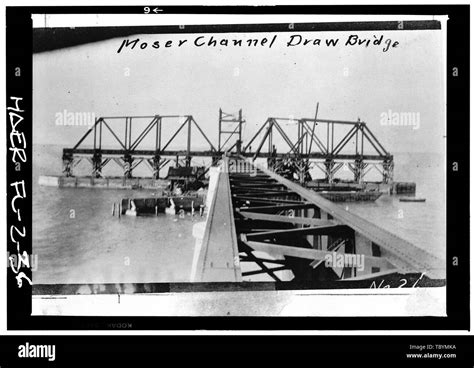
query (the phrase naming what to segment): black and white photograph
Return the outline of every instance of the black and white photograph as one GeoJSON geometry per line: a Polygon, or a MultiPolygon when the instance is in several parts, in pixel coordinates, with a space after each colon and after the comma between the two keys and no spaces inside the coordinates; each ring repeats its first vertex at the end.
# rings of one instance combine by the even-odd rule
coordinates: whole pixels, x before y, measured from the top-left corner
{"type": "Polygon", "coordinates": [[[158,21],[131,15],[93,14],[33,14],[32,254],[30,255],[33,315],[112,316],[446,316],[446,16],[341,16],[240,16],[211,15],[207,23],[171,17],[158,21]]]}

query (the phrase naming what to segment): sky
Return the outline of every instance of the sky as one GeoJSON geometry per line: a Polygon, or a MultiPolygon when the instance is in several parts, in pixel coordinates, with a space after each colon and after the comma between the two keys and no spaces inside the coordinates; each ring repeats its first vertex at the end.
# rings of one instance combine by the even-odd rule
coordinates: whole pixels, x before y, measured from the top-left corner
{"type": "MultiPolygon", "coordinates": [[[[445,59],[443,44],[444,33],[440,30],[363,32],[308,32],[278,33],[274,45],[259,47],[195,47],[192,42],[199,34],[168,35],[164,34],[131,36],[149,44],[146,49],[126,49],[116,53],[124,39],[118,38],[34,55],[33,95],[34,143],[73,146],[88,128],[83,126],[57,126],[57,118],[67,112],[93,113],[97,116],[132,116],[161,114],[192,115],[213,142],[217,142],[218,113],[219,107],[228,112],[237,112],[241,107],[246,121],[243,138],[247,142],[269,116],[296,118],[315,116],[316,102],[319,102],[318,118],[355,121],[360,117],[389,152],[444,152],[445,138],[445,59]],[[343,46],[350,33],[372,39],[381,35],[399,43],[396,48],[383,52],[381,47],[360,47],[343,46]],[[311,46],[286,47],[286,43],[292,34],[299,34],[308,39],[340,38],[337,47],[311,46]],[[417,127],[385,125],[382,117],[407,112],[414,113],[419,118],[417,127]],[[150,45],[159,40],[160,45],[169,40],[176,44],[179,39],[189,39],[182,47],[153,49],[150,45]]],[[[217,39],[273,38],[273,33],[229,34],[214,34],[217,39]]],[[[180,119],[167,121],[163,129],[163,138],[170,137],[180,119]]],[[[193,145],[205,148],[205,141],[193,132],[193,145]]],[[[283,128],[291,134],[296,134],[296,124],[288,123],[283,128]]],[[[114,121],[114,129],[123,132],[123,122],[114,121]]],[[[113,145],[113,139],[111,135],[104,138],[104,146],[113,145]]],[[[181,138],[173,148],[185,148],[185,139],[181,138]]],[[[278,151],[286,150],[276,138],[278,151]]],[[[335,138],[341,137],[347,130],[340,129],[335,138]]],[[[147,120],[136,121],[144,129],[147,120]]],[[[135,138],[139,132],[138,126],[133,133],[135,138]]]]}

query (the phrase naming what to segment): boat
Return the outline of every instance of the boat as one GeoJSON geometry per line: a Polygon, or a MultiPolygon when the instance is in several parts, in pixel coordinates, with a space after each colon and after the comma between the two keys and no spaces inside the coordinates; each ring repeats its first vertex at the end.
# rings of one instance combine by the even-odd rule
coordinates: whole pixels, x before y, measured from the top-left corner
{"type": "Polygon", "coordinates": [[[426,200],[427,199],[423,198],[407,197],[402,197],[398,200],[401,202],[425,202],[426,200]]]}
{"type": "Polygon", "coordinates": [[[376,191],[334,191],[328,192],[325,191],[317,193],[324,198],[334,202],[349,202],[370,201],[368,202],[376,201],[382,194],[382,192],[376,191]]]}

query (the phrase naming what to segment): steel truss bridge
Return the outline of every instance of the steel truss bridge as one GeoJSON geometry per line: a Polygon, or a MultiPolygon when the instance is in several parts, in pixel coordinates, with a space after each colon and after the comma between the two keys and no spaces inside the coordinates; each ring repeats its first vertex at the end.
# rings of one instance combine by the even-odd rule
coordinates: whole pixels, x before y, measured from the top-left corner
{"type": "Polygon", "coordinates": [[[325,199],[316,192],[304,187],[308,171],[317,167],[325,174],[325,180],[330,183],[336,180],[336,175],[343,165],[351,170],[355,182],[362,182],[372,168],[380,172],[382,182],[389,183],[393,176],[393,156],[383,147],[364,121],[343,121],[317,118],[287,118],[269,117],[245,145],[242,137],[244,121],[241,109],[237,114],[229,114],[219,110],[218,141],[215,146],[191,115],[184,116],[179,124],[172,126],[171,138],[163,139],[162,128],[180,116],[170,115],[115,117],[99,117],[73,148],[63,149],[64,174],[71,177],[75,165],[82,160],[90,161],[92,176],[101,177],[103,168],[112,161],[122,166],[124,178],[131,178],[135,169],[142,163],[148,166],[155,180],[160,178],[160,171],[169,164],[190,166],[195,157],[207,157],[218,172],[209,186],[211,202],[203,238],[193,268],[195,282],[236,283],[264,274],[280,285],[291,275],[291,281],[308,282],[310,287],[321,285],[320,281],[364,281],[393,276],[399,280],[402,273],[406,279],[412,278],[413,288],[421,279],[424,285],[445,279],[445,263],[425,250],[325,199]],[[298,179],[283,176],[278,173],[289,161],[298,168],[298,179]],[[103,134],[107,130],[112,136],[117,147],[103,148],[103,134]],[[149,119],[144,130],[133,131],[135,119],[149,119]],[[195,136],[199,135],[208,143],[208,149],[196,149],[195,136]],[[343,264],[326,264],[327,256],[344,256],[343,264]],[[154,147],[146,149],[142,147],[145,137],[153,137],[154,147]],[[363,270],[347,260],[363,258],[363,270]],[[88,136],[93,138],[93,147],[83,146],[88,136]],[[279,138],[278,150],[282,150],[282,142],[288,146],[285,150],[277,151],[275,142],[279,138]],[[181,144],[182,149],[169,149],[174,144],[181,144]],[[239,170],[249,164],[252,171],[239,170]],[[266,165],[261,165],[258,159],[266,159],[266,165]],[[186,132],[184,141],[177,134],[186,132]]]}
{"type": "Polygon", "coordinates": [[[393,178],[394,158],[382,145],[364,121],[345,121],[316,118],[300,118],[296,119],[269,117],[245,145],[242,138],[244,121],[241,110],[236,114],[225,113],[220,108],[218,126],[218,144],[214,145],[192,115],[165,115],[100,117],[72,148],[63,148],[63,172],[65,176],[74,176],[74,169],[83,159],[90,163],[92,177],[103,177],[102,169],[112,161],[122,168],[124,178],[132,178],[134,170],[141,164],[149,168],[151,176],[156,179],[160,178],[160,170],[171,164],[178,166],[190,166],[192,159],[198,157],[211,158],[211,165],[219,161],[224,153],[234,153],[253,160],[260,158],[266,158],[268,167],[278,172],[285,163],[291,162],[296,169],[300,183],[307,181],[307,173],[313,168],[319,168],[323,173],[327,182],[332,183],[340,169],[347,166],[353,174],[354,182],[361,183],[367,173],[373,169],[379,172],[383,183],[389,183],[393,178]],[[196,149],[195,136],[202,136],[208,145],[207,149],[196,149]],[[113,137],[114,147],[103,147],[103,137],[106,132],[113,137]],[[163,139],[162,130],[165,127],[175,127],[169,139],[163,139]],[[138,120],[148,119],[147,126],[139,131],[134,123],[138,120]],[[144,140],[152,136],[154,142],[153,147],[142,148],[144,140]],[[277,138],[287,147],[283,152],[278,151],[274,143],[277,138]],[[326,134],[316,133],[316,126],[322,126],[326,134]],[[92,146],[84,146],[88,137],[93,139],[92,146]],[[296,123],[297,138],[291,138],[293,129],[296,123]],[[180,149],[169,149],[173,145],[179,144],[180,149]],[[184,140],[178,134],[184,131],[186,135],[184,140]],[[295,123],[289,128],[284,124],[289,122],[295,123]],[[175,119],[183,119],[179,124],[175,124],[175,119]]]}
{"type": "Polygon", "coordinates": [[[252,160],[240,155],[223,158],[213,196],[199,257],[197,261],[194,282],[234,282],[249,281],[249,277],[264,274],[276,282],[285,281],[303,282],[310,287],[321,286],[321,281],[360,281],[387,278],[391,275],[408,280],[411,276],[413,287],[445,278],[445,265],[442,260],[396,235],[325,199],[321,195],[279,175],[269,169],[255,165],[252,160]],[[327,264],[326,259],[337,255],[345,260],[340,264],[327,264]],[[246,162],[253,170],[235,170],[234,167],[244,167],[246,162]],[[354,259],[361,259],[365,267],[356,267],[354,259]],[[282,279],[286,271],[291,271],[291,279],[282,279]]]}

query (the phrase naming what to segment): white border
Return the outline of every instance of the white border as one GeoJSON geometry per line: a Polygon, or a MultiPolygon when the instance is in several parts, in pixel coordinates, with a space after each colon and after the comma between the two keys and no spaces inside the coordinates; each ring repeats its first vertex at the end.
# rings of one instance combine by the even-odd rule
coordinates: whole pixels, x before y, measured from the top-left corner
{"type": "MultiPolygon", "coordinates": [[[[0,334],[13,335],[54,335],[101,335],[105,334],[128,335],[187,335],[191,334],[208,335],[267,335],[267,331],[6,331],[6,272],[0,272],[0,334]]],[[[408,330],[396,331],[361,330],[363,331],[272,331],[272,334],[279,335],[385,335],[435,335],[439,334],[448,335],[474,335],[473,331],[452,331],[424,330],[412,331],[408,330]]],[[[107,1],[101,0],[91,1],[63,0],[61,5],[52,0],[43,0],[41,4],[31,0],[5,0],[6,6],[31,6],[90,5],[94,6],[103,5],[130,5],[123,1],[107,1]]],[[[6,216],[5,212],[6,206],[5,196],[1,198],[0,220],[6,225],[6,216]]],[[[355,5],[339,0],[334,0],[330,2],[321,2],[317,5],[355,5]]],[[[406,0],[384,2],[384,5],[411,5],[412,1],[406,0]]],[[[5,31],[5,7],[1,7],[0,24],[1,32],[5,31]]],[[[191,0],[185,1],[179,0],[173,5],[203,5],[191,0]]],[[[260,1],[258,5],[286,5],[280,1],[260,1]]],[[[446,4],[446,0],[428,1],[418,1],[417,4],[446,4]]],[[[358,1],[357,5],[382,5],[374,1],[358,1]]],[[[474,155],[471,151],[470,157],[471,161],[471,182],[473,178],[474,162],[474,155]]],[[[291,5],[316,5],[311,1],[299,1],[291,5]]],[[[6,100],[5,88],[1,88],[0,97],[4,105],[6,100]]],[[[256,4],[247,0],[240,0],[238,5],[256,5],[256,4]]],[[[5,71],[5,53],[2,53],[0,67],[5,71]]],[[[0,129],[0,140],[6,142],[5,129],[0,129]]],[[[6,242],[0,242],[0,250],[4,255],[6,252],[6,242]]],[[[216,1],[207,1],[205,5],[226,5],[216,1]]],[[[4,34],[0,38],[0,45],[5,51],[5,39],[4,34]]],[[[2,188],[6,191],[6,181],[5,176],[1,175],[2,188]]],[[[474,270],[474,255],[471,251],[471,275],[474,270]]],[[[5,173],[5,160],[0,160],[0,168],[5,173]]],[[[1,237],[6,238],[6,226],[2,226],[1,237]]],[[[5,87],[5,75],[2,73],[0,79],[5,87]]],[[[471,282],[471,304],[473,299],[474,289],[471,282]]],[[[1,145],[4,158],[6,155],[6,147],[1,145]]],[[[462,4],[471,4],[465,0],[456,2],[462,4]]],[[[156,5],[146,0],[142,4],[156,5]]],[[[471,128],[471,142],[474,137],[474,132],[471,128]]],[[[472,49],[473,36],[471,30],[471,51],[472,49]]],[[[474,235],[470,235],[471,244],[474,239],[474,235]]],[[[471,8],[471,20],[474,12],[471,8]]],[[[472,53],[471,55],[471,68],[472,66],[472,53]]],[[[474,97],[471,93],[471,100],[474,97]]],[[[471,320],[473,315],[471,310],[471,320]]],[[[5,119],[5,113],[2,118],[5,119]]]]}

